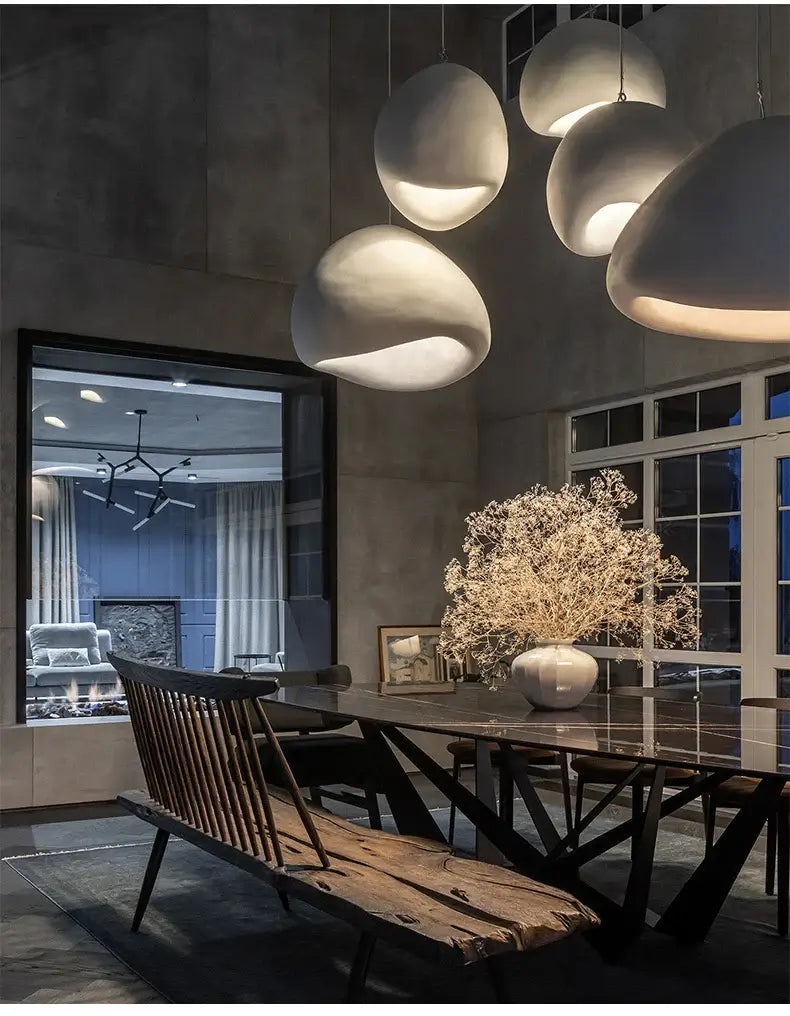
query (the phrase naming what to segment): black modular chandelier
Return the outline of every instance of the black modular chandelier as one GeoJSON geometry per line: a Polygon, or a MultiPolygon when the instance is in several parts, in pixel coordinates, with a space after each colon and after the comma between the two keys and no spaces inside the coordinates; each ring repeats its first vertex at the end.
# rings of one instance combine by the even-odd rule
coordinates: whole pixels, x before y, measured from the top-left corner
{"type": "Polygon", "coordinates": [[[191,466],[190,458],[184,459],[163,471],[158,471],[141,453],[141,437],[143,418],[148,412],[144,409],[136,409],[133,414],[138,416],[137,440],[135,453],[123,462],[114,464],[102,453],[98,453],[98,462],[109,468],[109,476],[101,482],[109,486],[106,497],[92,491],[84,490],[85,495],[103,502],[107,508],[113,507],[132,515],[136,514],[135,510],[116,501],[113,495],[116,478],[141,467],[146,469],[156,477],[157,487],[154,494],[141,490],[134,490],[135,494],[152,502],[146,515],[132,527],[132,531],[139,530],[170,504],[194,510],[197,505],[170,496],[165,492],[164,479],[177,468],[191,466]]]}

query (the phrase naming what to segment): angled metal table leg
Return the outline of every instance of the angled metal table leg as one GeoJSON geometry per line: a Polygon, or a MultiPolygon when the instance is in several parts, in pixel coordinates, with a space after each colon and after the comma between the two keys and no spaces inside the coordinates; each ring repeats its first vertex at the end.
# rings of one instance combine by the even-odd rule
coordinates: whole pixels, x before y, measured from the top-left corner
{"type": "Polygon", "coordinates": [[[559,846],[561,838],[553,822],[535,789],[525,763],[519,758],[510,745],[503,742],[499,744],[501,754],[502,765],[508,765],[514,781],[546,851],[550,852],[559,846]]]}
{"type": "Polygon", "coordinates": [[[360,728],[371,755],[377,777],[381,780],[383,789],[399,832],[405,835],[417,835],[445,843],[446,839],[412,782],[397,759],[379,727],[364,721],[359,721],[360,728]]]}
{"type": "MultiPolygon", "coordinates": [[[[475,743],[476,754],[475,777],[475,793],[478,799],[492,811],[496,813],[497,809],[493,768],[491,757],[491,743],[477,739],[475,743]]],[[[495,864],[506,864],[507,860],[501,852],[485,836],[480,830],[479,826],[475,826],[476,858],[495,864]]]]}
{"type": "Polygon", "coordinates": [[[633,941],[644,928],[654,863],[655,849],[661,811],[663,789],[665,784],[666,766],[656,765],[648,794],[647,805],[642,814],[641,827],[635,837],[636,843],[623,906],[623,917],[622,934],[627,941],[633,941]]]}
{"type": "Polygon", "coordinates": [[[703,940],[726,898],[761,832],[770,811],[776,809],[785,781],[783,777],[767,777],[762,779],[753,793],[713,845],[705,858],[672,902],[656,926],[656,930],[670,934],[687,944],[703,940]]]}

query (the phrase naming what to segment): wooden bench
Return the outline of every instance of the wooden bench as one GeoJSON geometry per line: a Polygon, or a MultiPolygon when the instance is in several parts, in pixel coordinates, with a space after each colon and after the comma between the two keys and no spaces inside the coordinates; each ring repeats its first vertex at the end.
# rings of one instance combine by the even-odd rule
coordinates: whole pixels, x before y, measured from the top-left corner
{"type": "Polygon", "coordinates": [[[349,1000],[361,997],[374,943],[380,938],[431,961],[460,965],[484,961],[499,1001],[507,997],[498,962],[502,954],[530,950],[599,924],[596,915],[569,894],[500,867],[457,857],[443,843],[363,828],[304,801],[258,699],[277,689],[276,678],[247,679],[155,667],[115,654],[109,659],[122,679],[148,790],[120,794],[119,803],[158,829],[145,875],[131,930],[138,931],[171,833],[246,871],[274,887],[285,907],[293,897],[353,925],[361,934],[349,981],[349,1000]],[[249,715],[255,715],[281,765],[286,791],[268,787],[262,772],[249,715]]]}

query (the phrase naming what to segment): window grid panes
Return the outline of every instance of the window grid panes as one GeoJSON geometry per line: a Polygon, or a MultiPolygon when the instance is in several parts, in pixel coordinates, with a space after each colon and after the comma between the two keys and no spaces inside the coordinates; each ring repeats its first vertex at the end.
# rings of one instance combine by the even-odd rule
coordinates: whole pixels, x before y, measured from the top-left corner
{"type": "MultiPolygon", "coordinates": [[[[702,636],[697,648],[647,646],[642,674],[647,685],[658,679],[658,664],[703,668],[702,677],[695,671],[696,682],[710,686],[707,698],[735,700],[736,694],[765,696],[790,695],[790,518],[790,368],[756,370],[709,386],[645,395],[641,400],[646,430],[644,437],[628,447],[626,468],[633,469],[643,462],[645,506],[638,509],[645,528],[657,530],[668,553],[676,554],[689,568],[689,579],[699,593],[702,636]]],[[[582,483],[601,468],[620,468],[618,446],[584,447],[609,441],[609,414],[618,404],[593,406],[567,415],[568,477],[582,483]],[[579,429],[595,433],[590,421],[598,426],[598,439],[579,440],[579,429]]],[[[623,653],[602,636],[588,646],[601,665],[623,653]]],[[[608,663],[602,684],[608,686],[608,663]]],[[[662,680],[673,671],[662,670],[662,680]]]]}
{"type": "MultiPolygon", "coordinates": [[[[559,5],[528,5],[506,19],[504,27],[505,101],[514,98],[518,93],[522,70],[535,45],[558,24],[559,5]]],[[[570,5],[570,20],[586,17],[606,20],[619,25],[620,5],[599,4],[593,5],[570,5]]],[[[622,6],[623,27],[629,28],[639,22],[650,8],[640,4],[622,6]]],[[[652,5],[652,10],[657,10],[662,5],[652,5]]]]}
{"type": "Polygon", "coordinates": [[[657,399],[655,403],[655,436],[661,438],[671,437],[738,425],[742,422],[741,407],[741,386],[739,382],[726,385],[673,395],[657,399]]]}
{"type": "MultiPolygon", "coordinates": [[[[642,528],[644,524],[644,463],[640,460],[635,462],[619,463],[610,467],[620,471],[628,488],[637,495],[636,501],[625,509],[623,513],[624,526],[628,528],[642,528]]],[[[590,480],[595,476],[599,475],[601,470],[597,468],[572,471],[571,482],[575,484],[582,484],[588,491],[590,480]]],[[[620,644],[612,641],[608,631],[604,631],[597,636],[580,644],[600,646],[611,646],[620,644]]]]}
{"type": "Polygon", "coordinates": [[[643,435],[643,404],[639,402],[601,411],[577,415],[572,418],[572,451],[579,452],[618,446],[623,444],[641,442],[643,435]]]}
{"type": "Polygon", "coordinates": [[[765,413],[766,419],[773,419],[790,417],[790,371],[770,376],[765,379],[765,413]]]}
{"type": "Polygon", "coordinates": [[[701,637],[697,648],[709,652],[738,653],[741,644],[741,449],[735,448],[658,458],[655,464],[655,529],[664,546],[665,553],[675,555],[688,570],[687,581],[696,587],[699,599],[701,637]]]}

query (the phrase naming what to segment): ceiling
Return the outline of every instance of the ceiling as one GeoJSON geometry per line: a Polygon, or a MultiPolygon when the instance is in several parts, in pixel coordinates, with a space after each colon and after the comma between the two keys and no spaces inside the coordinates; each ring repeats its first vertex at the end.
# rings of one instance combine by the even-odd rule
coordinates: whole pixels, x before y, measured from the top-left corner
{"type": "MultiPolygon", "coordinates": [[[[189,456],[192,465],[175,470],[172,479],[186,479],[187,472],[197,473],[199,482],[225,482],[281,478],[281,396],[276,392],[196,384],[178,389],[167,381],[35,368],[33,383],[33,469],[61,467],[88,467],[92,473],[98,466],[99,451],[113,464],[125,460],[135,452],[138,422],[134,409],[146,409],[142,427],[142,452],[157,469],[164,469],[189,456]],[[100,403],[85,401],[79,394],[84,389],[94,391],[104,400],[100,403]],[[44,417],[56,417],[66,425],[64,429],[46,423],[44,417]]],[[[147,478],[143,469],[137,475],[142,483],[147,478]]]]}

